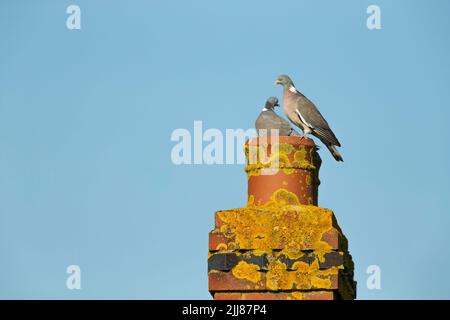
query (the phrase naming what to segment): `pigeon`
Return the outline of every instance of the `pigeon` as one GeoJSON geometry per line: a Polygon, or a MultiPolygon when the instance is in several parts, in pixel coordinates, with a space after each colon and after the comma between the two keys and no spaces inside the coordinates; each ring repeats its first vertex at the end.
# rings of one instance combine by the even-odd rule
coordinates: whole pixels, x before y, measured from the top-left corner
{"type": "Polygon", "coordinates": [[[258,135],[271,135],[271,129],[275,129],[279,130],[277,135],[282,136],[299,135],[291,126],[289,122],[276,114],[274,107],[279,107],[279,100],[275,97],[269,97],[266,102],[265,106],[262,110],[255,123],[255,126],[258,132],[258,135]]]}
{"type": "Polygon", "coordinates": [[[341,147],[341,145],[325,119],[313,103],[300,92],[296,88],[292,80],[286,75],[282,75],[277,78],[275,83],[283,86],[284,90],[283,97],[283,109],[289,120],[303,131],[302,138],[307,134],[311,134],[321,140],[329,150],[337,162],[344,160],[337,150],[335,146],[341,147]]]}

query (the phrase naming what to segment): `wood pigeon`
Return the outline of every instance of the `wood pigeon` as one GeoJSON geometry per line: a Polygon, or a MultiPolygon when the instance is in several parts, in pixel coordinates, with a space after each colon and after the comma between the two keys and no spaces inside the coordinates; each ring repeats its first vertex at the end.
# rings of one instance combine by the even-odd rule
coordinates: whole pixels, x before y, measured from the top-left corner
{"type": "Polygon", "coordinates": [[[278,135],[281,136],[299,135],[291,126],[289,122],[276,114],[273,108],[279,106],[279,100],[275,97],[269,97],[266,102],[264,107],[258,117],[255,123],[255,126],[258,132],[258,135],[262,136],[266,135],[271,136],[271,129],[275,129],[279,130],[278,135]],[[259,131],[263,129],[265,131],[259,131]]]}
{"type": "Polygon", "coordinates": [[[343,161],[343,159],[335,147],[336,146],[340,147],[341,145],[329,126],[327,122],[313,103],[300,92],[296,89],[291,79],[286,75],[280,75],[274,83],[282,85],[284,89],[283,95],[283,110],[291,122],[303,130],[303,137],[307,134],[311,134],[320,139],[326,146],[337,161],[343,161]]]}

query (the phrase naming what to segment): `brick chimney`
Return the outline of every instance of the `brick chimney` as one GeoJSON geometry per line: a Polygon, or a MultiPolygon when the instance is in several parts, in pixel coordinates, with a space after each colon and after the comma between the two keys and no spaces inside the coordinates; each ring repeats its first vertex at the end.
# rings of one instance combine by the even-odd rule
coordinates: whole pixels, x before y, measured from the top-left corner
{"type": "Polygon", "coordinates": [[[219,211],[215,212],[215,228],[209,234],[208,274],[209,290],[214,299],[223,300],[275,299],[280,300],[325,300],[354,299],[356,295],[356,283],[353,279],[353,261],[348,251],[347,240],[342,232],[332,211],[318,206],[318,174],[321,162],[316,146],[312,140],[305,138],[280,136],[271,138],[256,138],[247,142],[245,146],[247,161],[246,171],[248,176],[248,199],[246,207],[219,211]],[[278,166],[274,164],[277,158],[278,166]]]}

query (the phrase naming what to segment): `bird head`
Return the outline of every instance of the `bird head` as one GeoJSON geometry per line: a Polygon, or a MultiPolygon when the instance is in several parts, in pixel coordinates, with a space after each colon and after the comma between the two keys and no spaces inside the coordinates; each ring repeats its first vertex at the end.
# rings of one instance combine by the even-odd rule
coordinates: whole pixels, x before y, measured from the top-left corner
{"type": "Polygon", "coordinates": [[[279,102],[278,98],[272,96],[268,98],[265,105],[265,108],[270,109],[274,109],[274,107],[279,107],[279,102]]]}
{"type": "Polygon", "coordinates": [[[286,87],[293,86],[293,83],[289,76],[285,75],[281,75],[276,79],[275,84],[277,85],[281,85],[286,88],[286,87]]]}

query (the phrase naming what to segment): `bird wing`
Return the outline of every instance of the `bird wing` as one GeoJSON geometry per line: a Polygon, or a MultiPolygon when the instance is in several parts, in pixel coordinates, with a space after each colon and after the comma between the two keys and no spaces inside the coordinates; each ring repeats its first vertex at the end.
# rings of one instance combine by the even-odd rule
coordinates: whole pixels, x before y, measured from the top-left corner
{"type": "MultiPolygon", "coordinates": [[[[279,129],[279,135],[289,135],[293,130],[289,123],[285,120],[277,115],[274,111],[263,111],[260,115],[256,121],[255,126],[257,130],[264,129],[270,130],[271,129],[279,129]]],[[[267,133],[270,134],[270,132],[267,133]]]]}
{"type": "Polygon", "coordinates": [[[333,145],[340,146],[340,143],[332,131],[327,122],[314,104],[310,100],[300,93],[298,93],[299,97],[296,102],[297,107],[296,111],[301,121],[311,128],[318,138],[323,139],[327,142],[333,145]]]}
{"type": "Polygon", "coordinates": [[[279,124],[280,131],[280,135],[290,135],[293,130],[293,129],[289,123],[289,122],[282,118],[277,115],[275,115],[279,124]]]}

